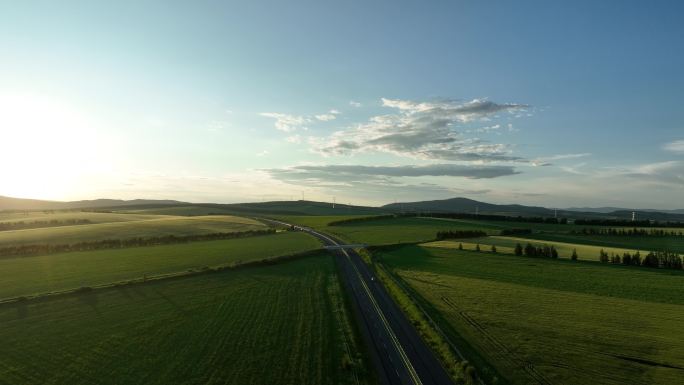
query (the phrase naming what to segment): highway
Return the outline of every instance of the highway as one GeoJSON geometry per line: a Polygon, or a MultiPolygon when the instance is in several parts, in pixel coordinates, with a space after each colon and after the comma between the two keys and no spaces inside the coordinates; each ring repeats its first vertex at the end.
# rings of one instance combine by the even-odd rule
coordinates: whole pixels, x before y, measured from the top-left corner
{"type": "MultiPolygon", "coordinates": [[[[373,272],[363,261],[360,255],[350,248],[329,248],[330,252],[336,255],[336,259],[345,288],[349,292],[354,312],[374,363],[381,383],[393,385],[430,385],[434,384],[445,385],[453,383],[435,355],[420,337],[413,326],[390,296],[373,272]]],[[[295,229],[309,233],[319,239],[327,246],[338,246],[344,244],[332,236],[308,228],[292,225],[295,229]]],[[[270,221],[284,225],[291,226],[288,222],[270,221]]]]}

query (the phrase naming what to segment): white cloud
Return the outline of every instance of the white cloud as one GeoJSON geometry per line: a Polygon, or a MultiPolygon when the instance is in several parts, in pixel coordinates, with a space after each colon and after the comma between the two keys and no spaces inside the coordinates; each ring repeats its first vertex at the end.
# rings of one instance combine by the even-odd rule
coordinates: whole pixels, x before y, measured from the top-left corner
{"type": "Polygon", "coordinates": [[[334,120],[336,119],[336,115],[331,113],[327,113],[329,114],[325,114],[315,115],[315,118],[320,121],[329,121],[334,120]]]}
{"type": "Polygon", "coordinates": [[[677,153],[684,154],[684,140],[675,140],[675,141],[668,143],[667,143],[662,147],[667,151],[673,152],[677,153]]]}
{"type": "Polygon", "coordinates": [[[323,183],[343,183],[367,181],[372,180],[376,181],[381,180],[391,184],[393,178],[433,176],[444,177],[461,177],[469,179],[488,179],[519,174],[512,166],[465,165],[451,164],[433,164],[431,165],[375,166],[355,165],[304,165],[285,168],[267,169],[263,170],[277,179],[290,182],[297,181],[319,181],[323,183]]]}
{"type": "Polygon", "coordinates": [[[360,102],[353,101],[354,100],[350,101],[349,100],[349,105],[353,107],[357,107],[356,108],[363,106],[362,105],[360,102]]]}
{"type": "Polygon", "coordinates": [[[331,109],[330,111],[329,109],[329,114],[337,115],[342,113],[340,111],[335,109],[331,109]]]}
{"type": "Polygon", "coordinates": [[[260,113],[261,116],[267,117],[275,119],[275,125],[276,129],[286,132],[290,132],[294,131],[298,129],[306,129],[305,125],[311,121],[308,117],[285,114],[281,113],[269,112],[260,113]]]}
{"type": "Polygon", "coordinates": [[[465,138],[462,124],[472,121],[493,117],[498,112],[512,112],[526,109],[527,105],[515,104],[498,104],[487,100],[477,99],[467,102],[444,101],[436,102],[420,102],[382,98],[383,106],[398,109],[397,113],[371,117],[368,122],[356,126],[344,131],[337,132],[326,138],[317,138],[313,140],[313,151],[326,155],[348,155],[360,152],[384,152],[402,156],[424,159],[486,162],[487,161],[526,161],[511,154],[511,146],[506,144],[490,143],[478,138],[465,138]]]}
{"type": "Polygon", "coordinates": [[[265,156],[269,154],[269,151],[268,150],[264,150],[259,152],[256,154],[257,157],[261,157],[265,156]]]}

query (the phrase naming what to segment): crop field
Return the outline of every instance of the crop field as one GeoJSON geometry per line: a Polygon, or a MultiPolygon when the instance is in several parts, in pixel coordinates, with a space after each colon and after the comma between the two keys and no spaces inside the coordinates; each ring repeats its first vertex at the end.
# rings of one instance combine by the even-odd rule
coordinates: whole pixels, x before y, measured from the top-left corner
{"type": "Polygon", "coordinates": [[[393,270],[419,297],[450,337],[477,351],[485,361],[491,363],[502,378],[499,383],[528,384],[684,384],[684,335],[679,332],[684,326],[684,298],[680,290],[684,272],[599,264],[592,262],[541,259],[416,246],[406,246],[379,254],[381,262],[393,270]]]}
{"type": "Polygon", "coordinates": [[[297,224],[303,226],[319,229],[327,227],[329,223],[336,221],[351,219],[368,217],[368,215],[339,215],[337,216],[277,216],[278,219],[288,223],[297,224]]]}
{"type": "Polygon", "coordinates": [[[120,212],[154,215],[163,215],[186,216],[195,216],[214,215],[218,214],[229,215],[233,213],[228,210],[214,207],[194,206],[170,206],[172,207],[149,208],[144,209],[126,210],[120,212]]]}
{"type": "MultiPolygon", "coordinates": [[[[605,247],[573,243],[569,243],[549,241],[538,241],[534,239],[500,236],[489,236],[487,237],[473,238],[461,240],[457,239],[431,242],[423,244],[422,246],[452,249],[457,249],[460,243],[464,250],[476,250],[476,245],[480,244],[481,251],[490,252],[492,244],[497,247],[497,253],[508,254],[514,254],[514,248],[518,242],[524,247],[528,242],[536,247],[547,245],[554,246],[557,250],[560,258],[570,258],[574,249],[577,251],[578,259],[590,261],[597,261],[599,256],[600,250],[604,250],[608,254],[615,254],[622,255],[625,253],[633,254],[638,250],[621,248],[605,247]]],[[[648,250],[642,249],[640,253],[648,252],[648,250]]]]}
{"type": "Polygon", "coordinates": [[[67,244],[85,241],[95,241],[107,239],[120,239],[169,235],[190,235],[223,232],[231,232],[266,229],[267,227],[262,223],[252,219],[233,216],[198,216],[194,217],[172,216],[153,216],[149,220],[146,215],[126,214],[113,214],[105,213],[106,216],[116,215],[123,216],[130,215],[134,218],[143,218],[138,220],[56,227],[20,230],[0,231],[0,246],[37,243],[44,244],[67,244]]]}
{"type": "Polygon", "coordinates": [[[317,249],[321,247],[320,242],[305,233],[293,232],[281,233],[255,237],[142,247],[73,252],[38,256],[7,258],[0,259],[0,299],[104,284],[156,275],[217,266],[263,259],[317,249]]]}
{"type": "Polygon", "coordinates": [[[362,363],[349,364],[359,360],[359,350],[344,303],[331,256],[324,254],[273,265],[227,271],[124,287],[98,290],[88,293],[0,307],[0,384],[7,384],[165,384],[357,384],[355,374],[361,374],[359,383],[366,383],[362,363]]]}
{"type": "Polygon", "coordinates": [[[423,242],[434,240],[437,232],[447,230],[480,230],[498,234],[498,228],[485,223],[476,224],[427,218],[408,217],[404,218],[384,219],[325,227],[323,230],[334,234],[347,241],[365,243],[371,245],[418,242],[423,242]]]}
{"type": "Polygon", "coordinates": [[[684,237],[674,236],[665,236],[661,237],[647,236],[618,236],[596,235],[579,235],[556,233],[540,233],[524,237],[545,241],[552,241],[574,243],[581,243],[589,245],[601,246],[606,247],[629,248],[652,251],[668,251],[680,253],[684,253],[684,237]]]}
{"type": "Polygon", "coordinates": [[[12,223],[21,221],[25,222],[44,221],[50,221],[54,220],[59,221],[76,220],[85,219],[94,224],[97,223],[123,222],[164,218],[160,215],[132,214],[93,212],[74,210],[64,211],[43,211],[21,212],[0,212],[0,222],[5,222],[12,223]]]}

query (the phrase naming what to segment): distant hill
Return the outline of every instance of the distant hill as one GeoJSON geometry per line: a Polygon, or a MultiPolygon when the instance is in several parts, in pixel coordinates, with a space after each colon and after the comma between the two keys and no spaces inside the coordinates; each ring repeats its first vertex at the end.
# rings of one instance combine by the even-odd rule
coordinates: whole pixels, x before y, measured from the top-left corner
{"type": "MultiPolygon", "coordinates": [[[[546,217],[553,217],[556,213],[558,217],[575,218],[582,218],[631,219],[633,210],[612,207],[577,209],[552,209],[535,206],[527,206],[515,204],[503,205],[487,203],[461,197],[449,199],[398,203],[393,203],[380,207],[393,212],[434,212],[457,213],[474,213],[498,215],[531,217],[535,216],[546,217]]],[[[636,210],[637,219],[645,220],[672,221],[684,221],[684,210],[659,211],[655,210],[636,210]]]]}
{"type": "Polygon", "coordinates": [[[70,201],[66,202],[17,198],[0,196],[0,211],[46,210],[90,209],[113,208],[117,207],[138,206],[157,206],[184,205],[188,203],[171,200],[147,200],[143,199],[127,200],[103,199],[90,200],[70,201]]]}
{"type": "MultiPolygon", "coordinates": [[[[407,212],[475,213],[511,216],[540,217],[551,217],[582,218],[630,219],[634,210],[611,207],[561,209],[557,210],[542,207],[513,204],[504,205],[487,203],[460,197],[441,200],[395,203],[377,207],[358,206],[337,204],[333,207],[331,202],[300,201],[278,201],[228,204],[208,203],[191,203],[173,200],[155,200],[143,199],[125,200],[107,199],[85,200],[64,202],[4,197],[0,195],[0,211],[52,210],[89,209],[114,210],[133,210],[167,208],[176,208],[170,212],[187,212],[245,215],[372,215],[407,212]]],[[[659,210],[636,210],[636,217],[641,220],[676,221],[684,221],[684,210],[657,211],[659,210]]]]}
{"type": "Polygon", "coordinates": [[[382,208],[396,212],[443,212],[476,213],[515,216],[553,216],[555,211],[543,207],[525,206],[516,204],[506,205],[500,205],[487,203],[465,198],[458,197],[442,200],[436,200],[400,203],[394,203],[382,206],[382,208]]]}
{"type": "Polygon", "coordinates": [[[381,208],[340,204],[333,205],[329,202],[320,202],[299,200],[297,201],[277,201],[250,203],[228,204],[198,204],[198,206],[207,207],[215,207],[222,210],[236,214],[269,215],[267,214],[288,215],[367,215],[386,214],[390,212],[381,208]]]}
{"type": "Polygon", "coordinates": [[[191,203],[172,200],[152,200],[144,199],[126,200],[104,199],[73,201],[68,202],[13,198],[0,196],[0,211],[60,210],[85,209],[124,210],[138,210],[143,209],[197,207],[202,208],[204,212],[212,212],[224,214],[261,215],[273,214],[284,215],[370,215],[387,213],[389,211],[374,207],[357,206],[337,204],[333,207],[332,203],[308,201],[279,201],[231,204],[203,203],[191,203]]]}

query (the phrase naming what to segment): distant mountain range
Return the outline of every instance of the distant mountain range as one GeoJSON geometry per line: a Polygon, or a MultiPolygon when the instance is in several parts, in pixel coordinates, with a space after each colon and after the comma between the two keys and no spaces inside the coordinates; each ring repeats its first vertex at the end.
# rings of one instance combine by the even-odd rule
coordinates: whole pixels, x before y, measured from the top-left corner
{"type": "Polygon", "coordinates": [[[646,219],[664,221],[684,221],[684,209],[680,210],[636,210],[621,208],[604,207],[600,208],[588,208],[552,209],[535,206],[527,206],[515,204],[503,205],[486,203],[464,198],[450,198],[452,199],[397,203],[393,203],[380,208],[395,212],[439,212],[474,213],[513,216],[529,216],[579,218],[631,219],[633,210],[638,219],[645,220],[646,219]]]}
{"type": "Polygon", "coordinates": [[[15,198],[0,196],[0,211],[5,210],[57,210],[80,209],[91,209],[108,208],[130,206],[149,206],[186,205],[188,203],[172,200],[149,200],[143,199],[127,200],[105,199],[70,201],[65,202],[61,201],[55,201],[15,198]]]}
{"type": "Polygon", "coordinates": [[[581,218],[597,218],[630,219],[634,210],[639,220],[648,219],[662,221],[684,221],[684,209],[674,210],[660,210],[646,209],[636,210],[614,207],[552,209],[536,206],[529,206],[514,204],[504,205],[487,203],[465,198],[455,198],[440,200],[394,203],[379,207],[357,206],[337,204],[333,206],[330,202],[298,201],[278,201],[251,203],[225,204],[211,203],[192,203],[173,200],[153,200],[145,199],[125,200],[105,199],[87,200],[64,202],[4,197],[0,196],[0,211],[51,210],[93,209],[114,210],[139,209],[165,207],[198,206],[216,210],[217,213],[248,214],[252,215],[267,214],[294,215],[368,215],[388,213],[416,212],[474,213],[513,216],[525,216],[581,218]]]}

